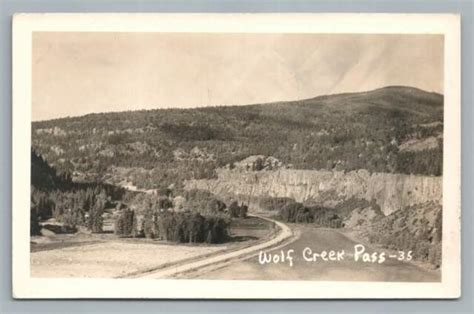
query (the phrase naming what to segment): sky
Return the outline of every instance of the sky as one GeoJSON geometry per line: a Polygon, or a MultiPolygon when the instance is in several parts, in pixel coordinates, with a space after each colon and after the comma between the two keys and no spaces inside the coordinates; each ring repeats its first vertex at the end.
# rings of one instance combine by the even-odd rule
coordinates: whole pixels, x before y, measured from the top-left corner
{"type": "Polygon", "coordinates": [[[320,95],[365,91],[392,85],[402,85],[416,87],[428,91],[443,93],[443,37],[439,35],[397,35],[337,34],[236,34],[210,33],[126,33],[78,32],[37,32],[33,34],[32,111],[34,121],[99,112],[163,108],[186,108],[206,106],[241,105],[311,98],[320,95]]]}

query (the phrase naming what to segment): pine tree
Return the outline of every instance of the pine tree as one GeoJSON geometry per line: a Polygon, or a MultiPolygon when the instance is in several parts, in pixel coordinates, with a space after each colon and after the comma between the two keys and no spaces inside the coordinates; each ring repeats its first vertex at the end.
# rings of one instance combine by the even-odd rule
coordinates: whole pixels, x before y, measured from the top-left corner
{"type": "Polygon", "coordinates": [[[229,213],[230,217],[234,218],[239,216],[240,210],[240,208],[237,202],[238,201],[234,201],[230,204],[229,209],[229,213]]]}
{"type": "Polygon", "coordinates": [[[89,216],[88,225],[89,228],[92,232],[97,233],[103,232],[103,218],[102,216],[104,212],[105,206],[105,201],[101,198],[97,199],[95,204],[89,212],[89,216]]]}
{"type": "Polygon", "coordinates": [[[115,234],[122,236],[130,236],[135,237],[138,235],[136,222],[135,215],[134,211],[130,209],[126,209],[125,211],[124,209],[115,223],[115,231],[114,229],[115,234]]]}
{"type": "Polygon", "coordinates": [[[30,219],[30,235],[32,236],[36,235],[40,235],[41,225],[40,227],[39,221],[39,217],[38,217],[36,208],[31,208],[30,219]]]}

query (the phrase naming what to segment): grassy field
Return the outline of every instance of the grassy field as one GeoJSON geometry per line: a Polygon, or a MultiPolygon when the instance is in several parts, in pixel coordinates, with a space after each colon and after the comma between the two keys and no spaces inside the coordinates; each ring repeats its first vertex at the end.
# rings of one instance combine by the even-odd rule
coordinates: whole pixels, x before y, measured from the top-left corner
{"type": "Polygon", "coordinates": [[[238,218],[233,220],[230,227],[230,235],[233,241],[241,241],[256,240],[267,237],[273,230],[274,226],[271,222],[255,217],[248,217],[244,219],[238,218]]]}
{"type": "Polygon", "coordinates": [[[84,277],[105,278],[120,277],[156,268],[186,260],[211,255],[249,245],[269,236],[274,232],[272,223],[255,217],[249,217],[245,219],[233,219],[230,230],[230,238],[227,243],[218,245],[196,244],[179,244],[141,238],[119,238],[112,233],[94,234],[66,234],[44,237],[31,237],[31,253],[30,257],[32,277],[84,277]]]}
{"type": "Polygon", "coordinates": [[[198,246],[176,245],[162,245],[150,243],[145,243],[121,241],[108,241],[99,243],[69,247],[37,252],[31,254],[31,277],[104,277],[109,278],[121,276],[131,273],[190,258],[225,250],[227,246],[198,246]]]}

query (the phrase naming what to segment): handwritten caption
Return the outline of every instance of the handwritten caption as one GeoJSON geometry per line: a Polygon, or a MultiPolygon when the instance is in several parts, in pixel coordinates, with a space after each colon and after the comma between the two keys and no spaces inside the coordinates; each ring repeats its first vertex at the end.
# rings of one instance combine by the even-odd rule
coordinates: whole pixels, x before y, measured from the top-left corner
{"type": "MultiPolygon", "coordinates": [[[[313,251],[311,248],[307,247],[302,250],[301,253],[303,260],[307,262],[340,262],[346,259],[352,259],[356,262],[369,263],[376,263],[380,264],[386,262],[387,260],[410,261],[413,259],[412,255],[412,251],[407,251],[389,252],[391,253],[376,251],[368,252],[363,244],[356,244],[351,252],[346,253],[346,250],[325,250],[318,252],[313,251]]],[[[283,263],[288,263],[292,268],[296,250],[290,249],[285,251],[283,249],[276,253],[270,253],[260,250],[258,259],[260,264],[283,263]]]]}

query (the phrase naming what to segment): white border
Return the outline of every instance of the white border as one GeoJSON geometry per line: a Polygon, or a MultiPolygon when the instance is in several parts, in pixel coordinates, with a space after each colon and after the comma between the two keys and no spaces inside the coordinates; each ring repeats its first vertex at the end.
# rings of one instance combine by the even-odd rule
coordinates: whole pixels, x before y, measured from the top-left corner
{"type": "Polygon", "coordinates": [[[460,16],[452,14],[141,14],[18,14],[13,17],[13,79],[12,200],[13,294],[15,298],[223,298],[249,299],[262,298],[268,299],[343,298],[458,298],[460,294],[460,87],[460,16]],[[310,33],[445,34],[444,93],[445,97],[444,132],[443,201],[443,248],[442,281],[438,283],[341,282],[301,281],[189,280],[111,279],[42,279],[30,277],[29,238],[31,114],[32,36],[33,31],[155,32],[310,33]]]}

